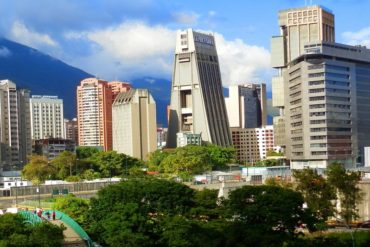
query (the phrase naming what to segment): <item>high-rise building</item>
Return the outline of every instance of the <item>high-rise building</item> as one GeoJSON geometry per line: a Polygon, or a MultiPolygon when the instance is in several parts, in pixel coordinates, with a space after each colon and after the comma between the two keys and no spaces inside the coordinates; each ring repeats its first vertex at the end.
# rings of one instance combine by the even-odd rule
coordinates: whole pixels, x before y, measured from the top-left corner
{"type": "Polygon", "coordinates": [[[230,127],[247,128],[259,128],[266,125],[267,117],[266,84],[250,84],[238,85],[234,85],[229,87],[229,97],[225,99],[228,116],[230,127]]]}
{"type": "Polygon", "coordinates": [[[112,104],[118,94],[122,92],[126,92],[130,90],[131,86],[129,83],[117,81],[108,82],[97,78],[89,78],[82,80],[80,86],[77,87],[77,97],[78,141],[79,146],[88,146],[99,147],[105,150],[112,150],[112,104]]]}
{"type": "Polygon", "coordinates": [[[112,81],[108,83],[108,87],[111,89],[112,93],[112,101],[113,103],[115,99],[118,94],[124,92],[128,92],[131,88],[131,84],[130,84],[126,82],[116,81],[112,81]]]}
{"type": "Polygon", "coordinates": [[[29,102],[30,94],[28,90],[24,89],[17,89],[15,83],[9,80],[1,80],[0,83],[0,134],[1,150],[0,154],[1,158],[1,162],[0,166],[2,170],[10,170],[21,169],[23,165],[27,163],[27,156],[32,153],[31,129],[30,118],[30,109],[29,102]]]}
{"type": "Polygon", "coordinates": [[[64,121],[63,106],[63,100],[58,98],[57,96],[47,96],[33,95],[30,101],[31,125],[31,139],[35,140],[47,138],[65,138],[64,126],[63,121],[64,121]]]}
{"type": "Polygon", "coordinates": [[[184,133],[201,134],[201,140],[222,146],[231,146],[232,143],[222,87],[221,77],[214,37],[210,34],[200,33],[189,29],[177,32],[177,37],[175,55],[173,75],[171,91],[171,103],[169,111],[169,122],[167,147],[176,147],[177,133],[184,133]]]}
{"type": "Polygon", "coordinates": [[[113,150],[144,160],[147,160],[149,153],[155,151],[157,147],[156,109],[155,101],[147,89],[131,89],[130,91],[118,94],[113,104],[112,112],[113,114],[113,150]]]}
{"type": "Polygon", "coordinates": [[[95,78],[88,78],[81,81],[80,85],[77,88],[77,109],[79,146],[88,146],[101,147],[105,150],[112,150],[112,91],[108,86],[108,82],[106,81],[95,78]]]}
{"type": "Polygon", "coordinates": [[[66,139],[69,140],[71,140],[74,141],[77,145],[78,141],[78,123],[77,118],[73,118],[72,120],[64,119],[64,123],[66,139]]]}
{"type": "Polygon", "coordinates": [[[370,107],[370,51],[364,47],[338,44],[334,42],[334,15],[329,11],[319,6],[312,6],[303,8],[286,10],[279,12],[279,22],[283,35],[272,38],[272,66],[278,69],[278,76],[273,79],[273,104],[281,109],[281,115],[274,120],[275,138],[275,143],[286,146],[286,157],[291,160],[291,168],[300,169],[305,167],[318,168],[326,168],[332,161],[338,161],[348,166],[353,166],[358,162],[363,163],[363,148],[370,145],[370,116],[367,112],[370,107]]]}
{"type": "Polygon", "coordinates": [[[291,159],[292,168],[316,167],[325,168],[333,161],[339,161],[349,166],[354,166],[358,163],[363,163],[364,147],[370,146],[370,116],[368,112],[370,108],[370,50],[360,46],[351,46],[334,43],[320,42],[313,42],[305,44],[305,53],[293,60],[284,76],[288,80],[285,85],[286,97],[286,109],[285,122],[287,127],[286,139],[287,137],[286,156],[291,159]]]}
{"type": "Polygon", "coordinates": [[[273,119],[274,125],[275,143],[280,146],[286,146],[286,140],[285,133],[286,128],[285,119],[285,90],[286,78],[283,77],[284,72],[289,68],[291,61],[301,55],[304,51],[304,45],[308,42],[324,41],[329,42],[335,42],[334,16],[333,13],[329,10],[320,6],[305,6],[307,7],[290,9],[279,11],[279,17],[280,35],[272,37],[271,44],[271,66],[277,69],[277,75],[272,78],[273,106],[279,108],[281,114],[273,119]]]}
{"type": "Polygon", "coordinates": [[[261,128],[235,128],[231,127],[231,131],[233,140],[234,147],[236,151],[236,157],[238,161],[244,164],[253,164],[257,161],[261,160],[266,159],[268,150],[279,151],[279,147],[275,146],[274,141],[274,130],[272,125],[268,125],[261,128]]]}

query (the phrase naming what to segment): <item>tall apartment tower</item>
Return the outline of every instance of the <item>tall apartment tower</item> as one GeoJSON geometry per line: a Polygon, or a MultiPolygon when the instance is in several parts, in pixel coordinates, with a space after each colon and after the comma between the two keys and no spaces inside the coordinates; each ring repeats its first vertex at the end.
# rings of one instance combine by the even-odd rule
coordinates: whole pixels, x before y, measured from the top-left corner
{"type": "Polygon", "coordinates": [[[88,78],[81,81],[80,85],[77,88],[77,108],[79,146],[87,146],[102,147],[104,151],[112,149],[112,110],[111,112],[112,104],[112,92],[108,86],[108,82],[106,81],[95,78],[88,78]]]}
{"type": "Polygon", "coordinates": [[[120,81],[109,82],[95,78],[88,78],[81,81],[80,86],[77,87],[77,108],[79,146],[89,146],[100,147],[104,150],[112,150],[112,105],[113,101],[118,94],[130,90],[131,86],[127,83],[119,82],[120,81]]]}
{"type": "Polygon", "coordinates": [[[229,97],[225,99],[229,122],[230,127],[245,128],[260,128],[266,126],[267,116],[266,84],[255,84],[249,83],[242,85],[234,85],[229,87],[229,97]]]}
{"type": "Polygon", "coordinates": [[[305,43],[321,41],[330,42],[335,42],[334,17],[331,11],[319,6],[306,6],[308,7],[290,9],[279,11],[279,17],[280,35],[272,37],[271,44],[271,58],[272,67],[276,68],[278,71],[277,75],[272,78],[273,106],[279,108],[280,112],[280,116],[274,117],[274,126],[275,144],[281,146],[286,146],[285,135],[286,128],[285,117],[285,96],[286,94],[284,85],[287,83],[286,78],[283,77],[284,72],[289,68],[291,61],[303,54],[305,43]]]}
{"type": "Polygon", "coordinates": [[[30,101],[31,125],[31,139],[35,140],[47,138],[65,138],[64,124],[63,101],[56,96],[47,96],[33,95],[30,101]]]}
{"type": "Polygon", "coordinates": [[[27,156],[32,153],[31,127],[30,120],[30,109],[29,102],[30,94],[28,90],[24,89],[17,89],[15,83],[9,80],[1,80],[0,83],[0,135],[1,149],[0,153],[1,159],[1,165],[0,163],[1,170],[8,170],[21,169],[23,165],[27,163],[27,156]]]}
{"type": "Polygon", "coordinates": [[[113,126],[113,150],[144,160],[147,160],[149,153],[155,151],[157,147],[156,109],[155,101],[147,89],[131,89],[130,91],[118,94],[113,104],[112,112],[113,126]]]}
{"type": "Polygon", "coordinates": [[[221,77],[214,37],[210,34],[205,34],[188,29],[183,31],[178,31],[177,36],[175,55],[173,75],[171,91],[171,103],[169,111],[169,122],[167,147],[176,147],[176,133],[182,133],[201,134],[202,140],[211,143],[222,146],[230,146],[232,143],[222,87],[221,77]]]}

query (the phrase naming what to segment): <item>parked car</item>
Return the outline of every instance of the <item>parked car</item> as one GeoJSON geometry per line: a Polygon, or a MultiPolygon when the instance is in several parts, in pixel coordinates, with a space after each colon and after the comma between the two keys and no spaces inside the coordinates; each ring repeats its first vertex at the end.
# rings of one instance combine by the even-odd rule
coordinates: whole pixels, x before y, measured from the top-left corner
{"type": "Polygon", "coordinates": [[[362,222],[357,225],[358,227],[363,228],[370,228],[370,220],[368,220],[363,222],[362,222]]]}

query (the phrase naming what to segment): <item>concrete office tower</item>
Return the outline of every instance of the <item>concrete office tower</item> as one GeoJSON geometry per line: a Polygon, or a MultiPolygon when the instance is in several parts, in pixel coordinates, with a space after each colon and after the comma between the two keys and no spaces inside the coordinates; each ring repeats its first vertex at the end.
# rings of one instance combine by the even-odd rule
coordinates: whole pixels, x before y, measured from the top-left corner
{"type": "Polygon", "coordinates": [[[73,118],[72,120],[64,119],[64,123],[66,139],[69,140],[71,140],[74,141],[77,145],[78,141],[78,125],[77,118],[73,118]]]}
{"type": "Polygon", "coordinates": [[[155,151],[157,147],[156,109],[155,101],[147,89],[131,89],[129,92],[118,94],[112,108],[113,122],[113,150],[144,160],[147,160],[149,153],[155,151]]]}
{"type": "Polygon", "coordinates": [[[64,123],[63,104],[63,100],[58,98],[57,96],[47,96],[33,95],[30,101],[31,125],[31,139],[35,140],[47,138],[65,138],[64,123]]]}
{"type": "Polygon", "coordinates": [[[283,78],[284,71],[289,68],[290,62],[302,54],[304,50],[304,45],[308,42],[324,41],[329,42],[335,42],[334,16],[330,11],[320,6],[307,6],[307,7],[283,10],[279,12],[279,17],[280,35],[272,37],[271,44],[271,59],[272,67],[278,69],[277,76],[272,77],[273,106],[279,108],[281,115],[273,118],[274,126],[275,142],[277,145],[284,146],[286,145],[285,131],[287,127],[285,123],[285,96],[284,85],[287,83],[286,78],[283,78]]]}
{"type": "Polygon", "coordinates": [[[334,43],[322,42],[312,42],[305,45],[304,53],[292,61],[284,74],[285,89],[286,95],[285,101],[286,113],[285,118],[287,133],[287,140],[286,155],[291,161],[291,168],[300,169],[306,167],[315,167],[326,168],[332,161],[338,161],[352,167],[358,162],[363,162],[364,147],[370,146],[370,50],[360,46],[351,46],[334,43]]]}
{"type": "Polygon", "coordinates": [[[108,86],[108,82],[95,78],[88,78],[81,81],[80,85],[77,88],[77,109],[79,146],[87,146],[100,147],[104,150],[112,150],[112,91],[108,86]]]}
{"type": "Polygon", "coordinates": [[[177,37],[175,55],[173,75],[171,91],[171,103],[169,111],[169,123],[167,147],[176,147],[176,136],[178,132],[185,133],[201,134],[202,140],[211,143],[222,146],[230,146],[232,143],[222,87],[221,77],[214,37],[210,34],[205,34],[188,29],[177,33],[177,37]]]}
{"type": "Polygon", "coordinates": [[[228,116],[230,127],[247,128],[259,128],[266,125],[267,117],[267,109],[266,88],[266,84],[257,84],[247,83],[249,84],[229,86],[229,97],[225,99],[228,116]]]}
{"type": "Polygon", "coordinates": [[[28,90],[22,89],[17,89],[15,83],[9,80],[0,80],[0,114],[1,118],[0,121],[1,161],[1,165],[0,163],[1,170],[8,170],[21,169],[23,165],[27,163],[27,156],[32,153],[31,129],[30,116],[30,109],[29,102],[30,94],[28,90]]]}

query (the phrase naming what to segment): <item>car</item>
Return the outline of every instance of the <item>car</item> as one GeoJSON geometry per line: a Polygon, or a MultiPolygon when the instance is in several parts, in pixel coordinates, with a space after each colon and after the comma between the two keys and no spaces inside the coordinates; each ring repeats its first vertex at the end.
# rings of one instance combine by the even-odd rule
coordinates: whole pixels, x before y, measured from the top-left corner
{"type": "Polygon", "coordinates": [[[357,226],[361,228],[370,228],[370,220],[366,220],[368,221],[365,221],[361,223],[360,222],[357,226]]]}

